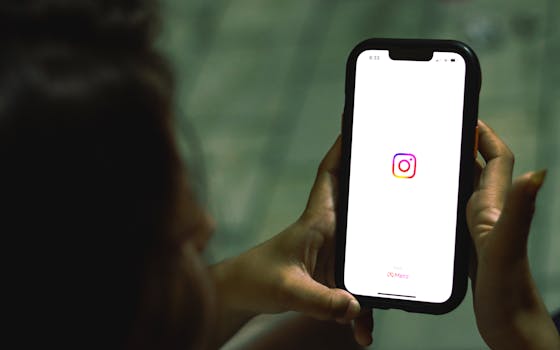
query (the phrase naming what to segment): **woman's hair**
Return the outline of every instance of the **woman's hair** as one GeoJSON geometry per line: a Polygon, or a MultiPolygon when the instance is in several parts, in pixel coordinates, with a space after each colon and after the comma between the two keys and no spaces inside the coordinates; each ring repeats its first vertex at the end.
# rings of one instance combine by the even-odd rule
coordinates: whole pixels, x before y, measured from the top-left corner
{"type": "Polygon", "coordinates": [[[46,336],[61,339],[79,339],[76,348],[106,342],[110,348],[140,343],[130,337],[140,329],[146,330],[144,347],[162,343],[164,338],[188,337],[188,333],[166,324],[164,313],[170,309],[165,283],[180,274],[175,267],[180,256],[173,225],[181,172],[181,168],[171,130],[173,84],[168,66],[152,45],[159,21],[156,2],[147,0],[3,0],[0,5],[0,178],[0,196],[4,209],[0,231],[10,252],[13,279],[11,284],[20,301],[18,322],[33,330],[47,328],[46,336]],[[161,294],[150,292],[151,301],[145,301],[146,284],[161,283],[161,294]]]}
{"type": "Polygon", "coordinates": [[[9,41],[41,42],[47,39],[70,42],[87,46],[96,45],[101,48],[121,49],[125,51],[132,49],[150,49],[157,34],[159,23],[158,0],[7,0],[3,0],[0,6],[0,27],[3,39],[9,41]]]}

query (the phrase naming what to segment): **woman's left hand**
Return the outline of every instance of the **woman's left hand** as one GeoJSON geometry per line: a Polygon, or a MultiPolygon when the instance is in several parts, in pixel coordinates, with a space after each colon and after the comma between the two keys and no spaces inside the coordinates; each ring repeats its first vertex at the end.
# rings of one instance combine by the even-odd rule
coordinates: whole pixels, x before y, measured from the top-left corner
{"type": "Polygon", "coordinates": [[[297,221],[285,230],[271,239],[239,256],[225,261],[213,267],[217,283],[218,301],[227,309],[233,309],[242,314],[251,315],[289,311],[297,311],[321,320],[335,320],[340,323],[348,323],[354,319],[354,336],[359,345],[368,346],[372,341],[373,321],[371,309],[362,311],[358,302],[351,294],[344,290],[335,288],[334,275],[336,201],[339,166],[341,154],[341,141],[339,137],[322,161],[304,213],[297,221]]]}

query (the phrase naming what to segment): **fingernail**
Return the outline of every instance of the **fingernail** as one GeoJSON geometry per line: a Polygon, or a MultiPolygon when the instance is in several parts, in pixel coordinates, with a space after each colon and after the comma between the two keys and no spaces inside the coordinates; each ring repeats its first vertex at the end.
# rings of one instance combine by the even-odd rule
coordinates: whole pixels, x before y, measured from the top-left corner
{"type": "Polygon", "coordinates": [[[359,302],[356,300],[354,299],[350,301],[347,308],[346,313],[344,318],[347,319],[352,318],[356,316],[360,313],[361,308],[359,302]]]}
{"type": "Polygon", "coordinates": [[[365,347],[370,346],[373,342],[373,338],[371,334],[369,334],[365,336],[367,337],[360,340],[362,340],[359,344],[365,347]]]}
{"type": "Polygon", "coordinates": [[[350,321],[343,318],[336,318],[335,320],[337,323],[345,325],[345,324],[349,324],[350,322],[350,321]]]}
{"type": "Polygon", "coordinates": [[[547,169],[543,169],[533,173],[530,178],[530,191],[534,194],[538,193],[537,192],[541,187],[544,182],[547,173],[547,169]]]}

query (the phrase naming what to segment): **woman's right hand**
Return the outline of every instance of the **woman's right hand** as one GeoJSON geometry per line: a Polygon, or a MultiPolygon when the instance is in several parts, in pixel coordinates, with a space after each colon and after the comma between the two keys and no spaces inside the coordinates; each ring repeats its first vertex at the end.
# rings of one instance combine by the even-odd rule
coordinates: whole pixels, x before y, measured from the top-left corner
{"type": "Polygon", "coordinates": [[[475,191],[469,201],[467,209],[467,220],[476,253],[471,262],[471,277],[473,289],[474,307],[479,332],[491,349],[560,349],[560,338],[532,278],[527,253],[527,241],[535,205],[536,196],[544,180],[545,171],[527,173],[512,181],[512,174],[514,159],[512,152],[490,127],[479,121],[479,149],[485,161],[485,166],[478,162],[479,178],[475,191]]]}

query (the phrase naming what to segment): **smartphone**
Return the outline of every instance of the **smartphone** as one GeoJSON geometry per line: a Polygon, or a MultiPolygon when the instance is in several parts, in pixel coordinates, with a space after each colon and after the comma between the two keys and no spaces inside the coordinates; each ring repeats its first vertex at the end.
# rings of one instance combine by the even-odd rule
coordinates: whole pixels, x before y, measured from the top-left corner
{"type": "Polygon", "coordinates": [[[379,308],[395,308],[413,312],[440,314],[449,312],[460,304],[464,297],[467,285],[467,265],[470,243],[466,222],[466,205],[473,187],[475,137],[481,76],[478,60],[472,49],[459,41],[437,40],[369,39],[358,44],[352,51],[347,62],[345,108],[342,126],[342,157],[337,212],[336,284],[354,295],[362,305],[379,308]]]}

